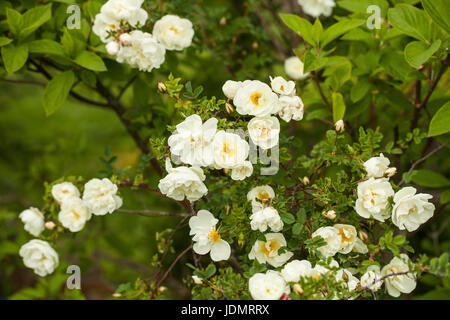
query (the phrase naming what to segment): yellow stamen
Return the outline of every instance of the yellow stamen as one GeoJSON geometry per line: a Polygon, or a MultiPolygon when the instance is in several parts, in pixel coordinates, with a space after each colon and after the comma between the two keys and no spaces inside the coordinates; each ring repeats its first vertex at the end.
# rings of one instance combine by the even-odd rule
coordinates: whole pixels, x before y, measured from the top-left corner
{"type": "Polygon", "coordinates": [[[257,106],[259,106],[259,100],[262,96],[262,94],[258,92],[256,92],[252,94],[250,98],[253,104],[257,106]]]}
{"type": "Polygon", "coordinates": [[[209,237],[212,241],[216,242],[220,240],[221,238],[218,232],[214,227],[213,230],[210,232],[209,237]]]}

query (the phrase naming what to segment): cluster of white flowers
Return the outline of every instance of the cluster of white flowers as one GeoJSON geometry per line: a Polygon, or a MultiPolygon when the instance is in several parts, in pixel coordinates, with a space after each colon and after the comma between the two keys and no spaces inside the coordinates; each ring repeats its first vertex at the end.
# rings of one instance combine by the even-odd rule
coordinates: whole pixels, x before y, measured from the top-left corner
{"type": "Polygon", "coordinates": [[[263,186],[258,186],[252,189],[247,195],[247,199],[252,202],[252,214],[250,217],[252,230],[258,230],[261,232],[265,232],[269,227],[273,232],[277,232],[281,231],[284,225],[279,215],[277,210],[270,205],[270,201],[275,195],[274,190],[270,186],[267,185],[263,186]]]}
{"type": "Polygon", "coordinates": [[[145,71],[149,72],[154,68],[159,68],[164,61],[166,50],[182,50],[191,45],[194,32],[192,24],[189,20],[181,18],[175,15],[166,15],[156,22],[153,29],[152,34],[145,32],[135,29],[141,27],[145,26],[148,16],[147,12],[141,8],[144,0],[109,0],[102,7],[100,13],[96,15],[93,27],[93,32],[99,36],[101,40],[105,43],[108,54],[115,56],[118,63],[127,63],[133,68],[137,68],[141,71],[145,71]],[[128,32],[124,29],[134,28],[135,30],[128,32]]]}
{"type": "Polygon", "coordinates": [[[428,194],[416,194],[417,190],[413,187],[404,187],[395,193],[388,179],[396,172],[395,168],[389,168],[390,161],[382,154],[378,157],[373,157],[364,163],[368,179],[359,183],[357,189],[357,193],[358,197],[355,204],[355,211],[361,216],[365,218],[373,218],[379,221],[384,222],[387,218],[391,217],[393,223],[401,230],[413,231],[432,217],[435,209],[434,205],[427,201],[433,197],[428,194]],[[393,196],[393,206],[391,205],[390,200],[393,196]]]}
{"type": "Polygon", "coordinates": [[[301,5],[304,12],[305,13],[313,17],[318,17],[321,15],[323,15],[327,17],[331,15],[332,11],[335,6],[335,1],[333,0],[298,0],[299,5],[301,5]]]}
{"type": "MultiPolygon", "coordinates": [[[[80,198],[80,193],[77,187],[71,182],[64,182],[53,185],[51,193],[56,203],[60,204],[60,211],[58,215],[58,219],[62,226],[73,232],[81,231],[92,215],[104,215],[112,212],[119,208],[122,204],[122,199],[116,195],[118,188],[108,178],[101,179],[93,178],[85,184],[82,198],[80,198]]],[[[58,255],[48,242],[41,240],[35,239],[28,242],[22,246],[19,253],[23,258],[25,266],[33,269],[36,274],[43,276],[52,273],[59,263],[58,255]]],[[[24,224],[24,229],[37,238],[45,228],[53,229],[55,225],[52,221],[45,222],[44,214],[36,208],[29,208],[21,213],[19,217],[24,224]]]]}

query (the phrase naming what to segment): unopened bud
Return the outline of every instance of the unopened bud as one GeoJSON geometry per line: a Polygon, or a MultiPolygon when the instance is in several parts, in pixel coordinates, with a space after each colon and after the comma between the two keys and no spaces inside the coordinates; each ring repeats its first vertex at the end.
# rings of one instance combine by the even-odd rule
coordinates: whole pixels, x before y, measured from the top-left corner
{"type": "Polygon", "coordinates": [[[229,103],[228,102],[225,104],[226,112],[230,114],[234,112],[234,110],[233,106],[229,103]]]}
{"type": "Polygon", "coordinates": [[[227,21],[226,17],[222,17],[219,22],[220,26],[225,26],[227,22],[227,21]]]}
{"type": "Polygon", "coordinates": [[[254,41],[252,44],[252,48],[255,50],[257,50],[259,46],[258,43],[259,42],[254,41]]]}
{"type": "Polygon", "coordinates": [[[328,219],[332,220],[336,218],[336,212],[334,210],[330,210],[325,212],[322,212],[322,214],[323,216],[328,219]]]}
{"type": "Polygon", "coordinates": [[[280,300],[289,300],[289,296],[288,295],[284,293],[280,298],[280,300]]]}
{"type": "Polygon", "coordinates": [[[364,231],[360,230],[358,234],[359,234],[359,238],[363,241],[366,241],[368,238],[367,232],[366,234],[364,231]]]}
{"type": "Polygon", "coordinates": [[[293,285],[293,290],[295,294],[299,295],[303,294],[303,290],[300,284],[297,283],[293,285]]]}
{"type": "Polygon", "coordinates": [[[194,282],[194,283],[199,285],[203,283],[202,279],[195,275],[193,275],[192,278],[194,282]]]}
{"type": "Polygon", "coordinates": [[[387,169],[384,173],[385,176],[390,177],[394,176],[395,175],[397,171],[396,167],[391,167],[387,169]]]}
{"type": "Polygon", "coordinates": [[[342,279],[346,282],[348,282],[349,278],[346,272],[343,272],[342,275],[342,279]]]}
{"type": "Polygon", "coordinates": [[[310,182],[309,178],[306,176],[304,177],[303,177],[302,181],[304,185],[308,185],[310,182]]]}
{"type": "Polygon", "coordinates": [[[112,296],[116,298],[120,297],[123,295],[120,293],[113,293],[112,296]]]}
{"type": "Polygon", "coordinates": [[[53,230],[56,226],[57,225],[53,222],[51,221],[47,221],[49,222],[46,222],[44,226],[45,226],[45,228],[49,230],[53,230]]]}
{"type": "Polygon", "coordinates": [[[158,90],[163,93],[164,93],[168,90],[167,89],[166,85],[162,82],[158,82],[158,90]]]}
{"type": "Polygon", "coordinates": [[[160,286],[158,289],[158,291],[161,293],[165,293],[163,292],[167,291],[167,287],[163,286],[160,286]]]}
{"type": "Polygon", "coordinates": [[[338,120],[335,124],[335,129],[337,132],[341,132],[344,131],[344,126],[345,128],[343,120],[338,120]]]}

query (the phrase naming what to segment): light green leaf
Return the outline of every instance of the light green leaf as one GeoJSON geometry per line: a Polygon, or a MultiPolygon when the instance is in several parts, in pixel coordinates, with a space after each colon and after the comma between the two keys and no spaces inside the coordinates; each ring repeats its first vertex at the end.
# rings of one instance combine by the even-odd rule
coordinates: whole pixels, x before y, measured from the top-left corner
{"type": "Polygon", "coordinates": [[[422,4],[425,10],[430,16],[434,22],[444,29],[448,33],[450,33],[450,0],[422,0],[422,4]]]}
{"type": "Polygon", "coordinates": [[[9,8],[6,9],[7,23],[13,35],[18,36],[22,27],[23,23],[23,16],[17,11],[13,9],[9,8]]]}
{"type": "Polygon", "coordinates": [[[332,99],[333,117],[333,122],[335,123],[340,120],[344,118],[346,108],[344,100],[342,94],[338,92],[334,92],[332,95],[332,99]]]}
{"type": "Polygon", "coordinates": [[[285,213],[281,215],[281,219],[282,219],[284,223],[289,224],[293,224],[295,221],[295,217],[290,213],[285,213]]]}
{"type": "Polygon", "coordinates": [[[323,33],[323,27],[321,23],[320,19],[316,18],[316,19],[312,27],[312,36],[316,44],[319,44],[323,33]]]}
{"type": "Polygon", "coordinates": [[[431,21],[424,11],[416,8],[410,5],[404,4],[400,4],[393,8],[389,9],[388,16],[390,23],[404,33],[412,37],[426,42],[430,40],[430,23],[431,21]]]}
{"type": "Polygon", "coordinates": [[[0,47],[7,45],[12,42],[12,39],[10,39],[6,37],[0,37],[0,47]]]}
{"type": "Polygon", "coordinates": [[[52,114],[59,109],[66,99],[76,79],[75,74],[71,71],[67,71],[59,74],[54,77],[47,85],[45,89],[42,102],[46,115],[48,116],[52,114]]]}
{"type": "Polygon", "coordinates": [[[441,40],[436,40],[432,45],[428,46],[425,42],[419,41],[414,41],[409,43],[405,48],[404,53],[406,61],[413,67],[417,69],[421,67],[425,63],[429,60],[429,59],[439,48],[441,44],[441,40]]]}
{"type": "Polygon", "coordinates": [[[55,41],[47,39],[40,39],[42,40],[38,40],[32,41],[28,43],[29,51],[31,53],[44,54],[48,54],[59,55],[64,56],[64,49],[61,44],[55,41]]]}
{"type": "Polygon", "coordinates": [[[51,10],[52,4],[50,4],[35,7],[30,9],[23,14],[23,26],[20,32],[20,37],[25,37],[29,35],[49,20],[50,20],[52,12],[51,10]]]}
{"type": "Polygon", "coordinates": [[[359,19],[347,19],[339,21],[335,24],[334,24],[324,31],[321,37],[320,42],[321,47],[324,47],[329,43],[345,33],[362,25],[365,23],[365,20],[359,19]]]}
{"type": "Polygon", "coordinates": [[[312,24],[307,20],[296,15],[292,14],[280,14],[280,17],[285,24],[296,33],[300,35],[306,42],[315,47],[319,44],[314,41],[312,35],[312,24]]]}
{"type": "Polygon", "coordinates": [[[430,137],[441,135],[449,132],[450,130],[450,101],[449,101],[440,108],[435,114],[432,119],[430,123],[428,134],[429,138],[430,137]]]}
{"type": "Polygon", "coordinates": [[[367,8],[372,5],[374,5],[378,6],[381,10],[381,17],[385,16],[389,7],[389,4],[387,0],[341,0],[337,2],[338,6],[339,6],[351,12],[362,12],[367,13],[367,8]]]}
{"type": "Polygon", "coordinates": [[[74,60],[75,63],[89,70],[102,72],[103,71],[107,71],[107,69],[103,61],[99,56],[92,52],[88,51],[83,51],[82,53],[77,56],[74,60]]]}
{"type": "Polygon", "coordinates": [[[436,172],[429,170],[424,169],[422,170],[415,170],[411,180],[415,183],[421,186],[432,188],[439,188],[446,187],[450,186],[450,180],[449,180],[444,176],[436,172]]]}
{"type": "Polygon", "coordinates": [[[13,73],[17,71],[23,67],[27,60],[28,56],[28,45],[24,44],[17,46],[13,44],[9,44],[9,45],[1,47],[1,52],[5,68],[8,73],[13,73]]]}
{"type": "Polygon", "coordinates": [[[370,89],[371,85],[369,81],[365,78],[358,78],[357,82],[354,84],[351,90],[351,94],[350,95],[352,102],[357,102],[361,100],[368,92],[370,89]]]}
{"type": "Polygon", "coordinates": [[[305,53],[304,64],[304,73],[310,72],[316,70],[323,68],[326,64],[328,60],[328,58],[319,56],[317,56],[313,50],[309,50],[305,53]]]}

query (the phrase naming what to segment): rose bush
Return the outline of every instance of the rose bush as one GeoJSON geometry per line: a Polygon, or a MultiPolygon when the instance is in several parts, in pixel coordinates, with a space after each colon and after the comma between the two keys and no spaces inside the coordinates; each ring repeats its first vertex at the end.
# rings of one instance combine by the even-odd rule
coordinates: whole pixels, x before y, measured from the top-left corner
{"type": "MultiPolygon", "coordinates": [[[[73,5],[69,11],[66,1],[5,1],[0,5],[2,78],[6,82],[43,85],[42,108],[49,118],[63,111],[67,99],[113,112],[140,153],[139,160],[123,167],[114,164],[116,158],[106,149],[102,170],[93,176],[70,170],[66,176],[56,173],[46,182],[42,203],[20,208],[12,220],[24,224],[20,239],[10,234],[1,239],[13,249],[3,255],[30,269],[40,277],[50,276],[74,260],[89,269],[103,237],[122,254],[114,263],[133,256],[118,234],[136,237],[133,247],[156,247],[156,251],[142,263],[150,275],[120,280],[111,296],[118,299],[153,299],[173,297],[177,287],[189,287],[189,297],[200,299],[379,299],[414,293],[415,287],[437,287],[421,297],[449,298],[450,282],[448,207],[450,201],[448,171],[450,107],[447,80],[449,29],[446,0],[398,1],[303,0],[295,1],[198,1],[91,0],[67,2],[73,5]],[[171,216],[166,229],[157,230],[150,244],[133,234],[141,214],[153,220],[171,216]],[[126,215],[134,224],[96,229],[119,215],[126,215]],[[379,10],[372,14],[367,8],[375,3],[379,10]]],[[[12,297],[26,295],[26,287],[12,297]]],[[[42,280],[37,287],[49,285],[42,280]]]]}

